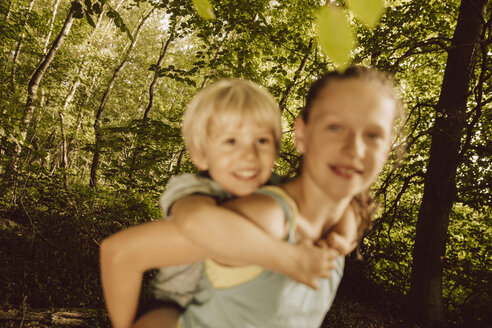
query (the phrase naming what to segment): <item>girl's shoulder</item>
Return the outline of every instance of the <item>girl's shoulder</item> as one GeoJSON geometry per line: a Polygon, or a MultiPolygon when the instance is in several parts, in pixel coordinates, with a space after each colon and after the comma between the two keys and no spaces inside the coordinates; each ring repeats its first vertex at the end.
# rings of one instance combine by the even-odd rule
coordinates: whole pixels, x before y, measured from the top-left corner
{"type": "Polygon", "coordinates": [[[282,237],[284,240],[287,236],[291,241],[296,224],[296,219],[298,215],[298,210],[297,205],[293,198],[288,194],[286,190],[278,186],[273,186],[269,185],[258,189],[254,194],[262,195],[264,203],[268,203],[269,208],[275,211],[276,216],[281,218],[275,220],[280,220],[283,224],[283,233],[282,237]]]}
{"type": "Polygon", "coordinates": [[[290,229],[290,224],[285,224],[291,220],[286,220],[286,211],[290,213],[292,210],[285,200],[287,196],[282,194],[279,187],[271,186],[264,186],[251,195],[237,198],[222,205],[244,216],[268,233],[274,237],[280,239],[284,239],[287,235],[290,229]]]}
{"type": "MultiPolygon", "coordinates": [[[[275,201],[283,210],[285,215],[294,218],[298,215],[297,205],[293,198],[290,196],[286,190],[278,186],[268,185],[262,187],[255,191],[255,194],[258,194],[267,196],[275,201]]],[[[270,199],[270,203],[273,204],[271,200],[270,199]]]]}

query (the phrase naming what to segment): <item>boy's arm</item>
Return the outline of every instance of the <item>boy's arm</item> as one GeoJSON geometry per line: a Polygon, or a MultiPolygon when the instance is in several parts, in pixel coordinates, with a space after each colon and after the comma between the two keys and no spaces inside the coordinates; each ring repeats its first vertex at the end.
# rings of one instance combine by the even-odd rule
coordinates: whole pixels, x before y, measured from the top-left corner
{"type": "Polygon", "coordinates": [[[162,266],[177,265],[202,260],[207,257],[203,248],[191,242],[180,233],[173,221],[158,220],[130,228],[119,232],[103,240],[100,246],[101,276],[106,306],[114,328],[127,328],[131,327],[136,312],[143,273],[147,270],[162,266]]]}
{"type": "Polygon", "coordinates": [[[217,259],[226,260],[228,264],[256,264],[271,270],[285,274],[292,278],[313,288],[317,287],[316,279],[322,277],[328,277],[334,264],[334,260],[339,254],[335,250],[317,246],[310,243],[304,243],[296,245],[281,241],[285,236],[285,225],[284,212],[278,203],[270,197],[259,195],[252,195],[228,202],[223,207],[217,206],[214,200],[208,197],[193,194],[178,201],[172,206],[171,213],[176,223],[185,236],[204,247],[217,259]],[[245,210],[237,213],[239,205],[245,210]],[[230,262],[233,258],[240,261],[230,262]],[[252,223],[247,219],[254,218],[252,223]]]}

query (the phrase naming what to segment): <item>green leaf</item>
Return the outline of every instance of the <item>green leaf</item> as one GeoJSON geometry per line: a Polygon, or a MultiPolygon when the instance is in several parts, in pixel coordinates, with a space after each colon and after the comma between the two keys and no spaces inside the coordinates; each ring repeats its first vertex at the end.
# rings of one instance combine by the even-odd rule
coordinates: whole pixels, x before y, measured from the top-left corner
{"type": "Polygon", "coordinates": [[[353,33],[346,16],[340,7],[332,6],[328,5],[320,10],[317,17],[317,31],[319,42],[325,54],[331,58],[340,69],[345,68],[349,60],[350,53],[355,44],[353,33]]]}
{"type": "Polygon", "coordinates": [[[96,27],[95,23],[92,18],[88,12],[85,12],[85,15],[87,20],[90,25],[94,28],[96,27]]]}
{"type": "Polygon", "coordinates": [[[371,28],[375,26],[379,20],[384,10],[384,5],[382,0],[347,0],[348,7],[362,22],[366,24],[371,28]]]}
{"type": "Polygon", "coordinates": [[[84,2],[87,8],[88,7],[92,7],[92,5],[91,0],[84,0],[84,2]]]}
{"type": "Polygon", "coordinates": [[[192,0],[194,5],[197,12],[202,18],[209,19],[214,19],[215,17],[211,3],[207,0],[192,0]]]}
{"type": "Polygon", "coordinates": [[[78,19],[82,19],[84,17],[84,13],[81,11],[75,11],[73,15],[73,17],[77,18],[78,19]]]}
{"type": "Polygon", "coordinates": [[[99,3],[94,3],[92,7],[92,9],[97,15],[101,14],[102,10],[102,9],[99,3]]]}
{"type": "Polygon", "coordinates": [[[80,19],[84,17],[83,9],[81,3],[77,2],[78,1],[73,1],[72,3],[72,7],[73,15],[75,18],[80,19]]]}

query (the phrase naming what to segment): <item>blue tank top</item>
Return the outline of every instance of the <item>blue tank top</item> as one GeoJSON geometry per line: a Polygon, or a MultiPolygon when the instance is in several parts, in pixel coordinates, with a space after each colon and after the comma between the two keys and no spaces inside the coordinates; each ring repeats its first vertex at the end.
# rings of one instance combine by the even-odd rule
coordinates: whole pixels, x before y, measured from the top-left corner
{"type": "MultiPolygon", "coordinates": [[[[336,265],[329,279],[319,279],[319,290],[314,290],[281,274],[263,269],[257,266],[229,267],[220,265],[212,260],[203,261],[204,270],[199,282],[198,289],[192,301],[180,318],[179,328],[256,328],[260,327],[275,328],[314,328],[320,326],[333,301],[339,284],[343,274],[344,257],[340,256],[336,261],[336,265]]],[[[293,234],[297,209],[295,203],[285,191],[279,187],[267,186],[258,190],[257,193],[265,194],[277,200],[284,210],[289,227],[288,242],[294,242],[293,234]]]]}

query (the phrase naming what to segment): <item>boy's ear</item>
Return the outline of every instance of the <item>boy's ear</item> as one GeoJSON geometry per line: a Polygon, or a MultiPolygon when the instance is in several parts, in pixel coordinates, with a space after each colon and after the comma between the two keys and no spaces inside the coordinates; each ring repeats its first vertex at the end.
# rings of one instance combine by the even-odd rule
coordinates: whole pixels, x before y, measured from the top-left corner
{"type": "Polygon", "coordinates": [[[304,154],[305,150],[305,123],[303,119],[301,117],[297,117],[295,120],[294,124],[295,136],[295,147],[299,154],[304,154]]]}
{"type": "Polygon", "coordinates": [[[198,150],[194,147],[190,147],[188,151],[192,162],[199,170],[204,171],[208,170],[208,163],[206,155],[202,152],[198,150]]]}

